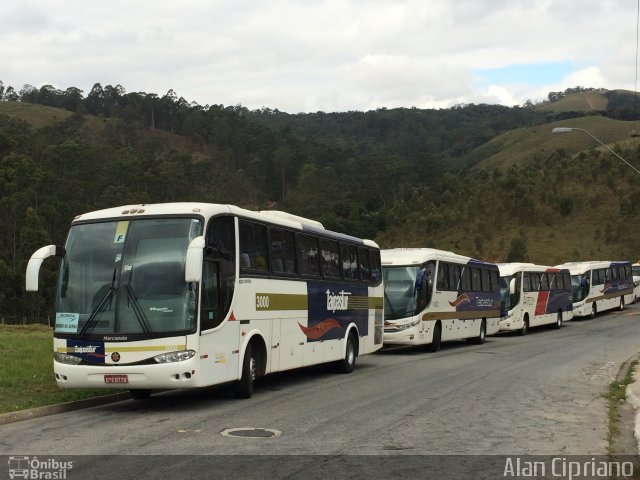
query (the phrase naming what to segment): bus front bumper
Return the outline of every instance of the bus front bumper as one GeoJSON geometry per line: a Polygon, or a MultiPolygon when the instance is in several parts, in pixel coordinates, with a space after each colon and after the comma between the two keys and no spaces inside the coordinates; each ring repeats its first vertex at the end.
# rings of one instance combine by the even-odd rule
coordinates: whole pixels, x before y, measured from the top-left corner
{"type": "Polygon", "coordinates": [[[72,365],[54,361],[54,371],[56,382],[60,388],[98,388],[121,389],[170,389],[196,387],[200,386],[197,361],[193,358],[185,361],[172,363],[141,365],[126,365],[110,366],[88,365],[72,365]]]}

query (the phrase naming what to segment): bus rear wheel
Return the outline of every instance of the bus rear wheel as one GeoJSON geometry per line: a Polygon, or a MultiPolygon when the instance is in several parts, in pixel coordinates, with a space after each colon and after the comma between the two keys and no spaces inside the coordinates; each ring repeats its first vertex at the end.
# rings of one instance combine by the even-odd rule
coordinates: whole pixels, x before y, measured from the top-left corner
{"type": "Polygon", "coordinates": [[[562,317],[562,313],[560,310],[557,315],[557,319],[555,325],[554,325],[556,329],[560,329],[562,326],[563,321],[562,317]]]}
{"type": "Polygon", "coordinates": [[[353,332],[348,335],[346,345],[344,358],[336,363],[336,368],[339,373],[350,373],[354,370],[356,362],[357,354],[357,350],[355,336],[353,332]]]}
{"type": "Polygon", "coordinates": [[[257,374],[257,370],[256,359],[253,353],[252,345],[248,344],[243,361],[242,375],[241,378],[236,385],[236,395],[238,398],[247,399],[251,397],[253,393],[254,382],[257,374]]]}
{"type": "Polygon", "coordinates": [[[597,315],[597,306],[595,302],[592,305],[591,313],[590,314],[589,318],[592,319],[597,315]]]}
{"type": "Polygon", "coordinates": [[[472,343],[478,344],[482,344],[485,342],[486,338],[486,321],[483,319],[481,323],[479,335],[468,340],[472,343]]]}
{"type": "Polygon", "coordinates": [[[624,310],[625,306],[624,297],[621,296],[620,299],[620,304],[619,309],[620,311],[624,310]]]}

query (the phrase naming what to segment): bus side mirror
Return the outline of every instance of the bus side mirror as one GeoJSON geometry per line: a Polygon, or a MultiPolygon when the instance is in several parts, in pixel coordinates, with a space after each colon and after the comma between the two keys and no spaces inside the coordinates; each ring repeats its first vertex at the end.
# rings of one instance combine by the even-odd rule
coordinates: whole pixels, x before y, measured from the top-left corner
{"type": "Polygon", "coordinates": [[[192,282],[200,283],[202,279],[202,275],[205,241],[204,236],[200,236],[193,239],[190,243],[187,250],[185,268],[185,282],[189,283],[192,282]]]}
{"type": "Polygon", "coordinates": [[[48,245],[37,250],[31,257],[28,263],[26,272],[25,283],[26,291],[38,291],[38,282],[39,272],[42,262],[47,258],[51,256],[56,256],[63,257],[65,253],[64,247],[60,247],[55,245],[48,245]]]}
{"type": "Polygon", "coordinates": [[[516,280],[514,277],[512,280],[511,278],[509,285],[509,289],[510,295],[514,295],[516,292],[516,280]]]}

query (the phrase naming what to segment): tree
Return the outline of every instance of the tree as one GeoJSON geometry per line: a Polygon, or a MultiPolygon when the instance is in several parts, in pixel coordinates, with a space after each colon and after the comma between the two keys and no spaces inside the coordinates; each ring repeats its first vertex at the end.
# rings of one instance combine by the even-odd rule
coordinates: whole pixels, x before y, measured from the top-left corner
{"type": "Polygon", "coordinates": [[[513,238],[511,242],[510,249],[507,256],[507,262],[524,262],[528,261],[528,242],[526,237],[522,231],[517,236],[513,238]]]}
{"type": "MultiPolygon", "coordinates": [[[[41,247],[50,244],[49,233],[45,230],[40,218],[34,208],[28,207],[24,221],[19,234],[19,246],[20,268],[18,277],[22,286],[24,283],[24,273],[31,254],[41,247]]],[[[41,270],[40,292],[36,293],[24,293],[20,292],[18,301],[23,300],[26,304],[27,318],[29,323],[40,322],[41,314],[50,302],[46,302],[45,298],[53,299],[54,277],[51,269],[48,265],[41,270]]]]}
{"type": "Polygon", "coordinates": [[[100,83],[93,84],[93,86],[89,94],[86,99],[85,103],[87,111],[95,115],[102,115],[106,114],[105,104],[104,91],[100,83]]]}

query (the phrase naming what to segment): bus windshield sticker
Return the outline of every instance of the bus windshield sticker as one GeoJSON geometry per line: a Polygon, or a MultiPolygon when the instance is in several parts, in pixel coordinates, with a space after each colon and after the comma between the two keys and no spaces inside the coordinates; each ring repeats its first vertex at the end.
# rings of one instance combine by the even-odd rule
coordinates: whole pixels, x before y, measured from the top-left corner
{"type": "Polygon", "coordinates": [[[79,321],[79,313],[66,313],[56,312],[55,331],[58,333],[77,333],[78,329],[79,321]]]}
{"type": "Polygon", "coordinates": [[[129,221],[120,221],[117,226],[114,238],[114,243],[116,244],[120,243],[124,243],[129,223],[129,221]]]}

